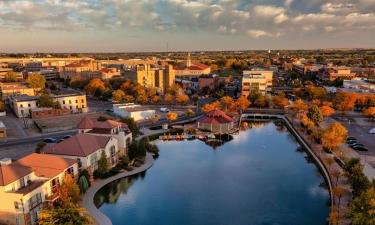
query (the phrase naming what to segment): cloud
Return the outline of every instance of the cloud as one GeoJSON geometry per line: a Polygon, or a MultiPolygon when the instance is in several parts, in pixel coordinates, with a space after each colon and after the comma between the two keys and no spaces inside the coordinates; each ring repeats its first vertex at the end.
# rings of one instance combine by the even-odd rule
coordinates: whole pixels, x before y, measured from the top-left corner
{"type": "Polygon", "coordinates": [[[248,30],[247,34],[252,37],[258,39],[256,38],[267,37],[277,37],[281,36],[281,33],[279,32],[275,34],[262,30],[248,30]]]}

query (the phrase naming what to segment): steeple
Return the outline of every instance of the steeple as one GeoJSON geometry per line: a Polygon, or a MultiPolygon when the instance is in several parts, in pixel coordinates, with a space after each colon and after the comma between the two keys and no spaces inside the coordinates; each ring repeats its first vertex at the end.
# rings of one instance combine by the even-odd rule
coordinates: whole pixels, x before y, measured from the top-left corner
{"type": "Polygon", "coordinates": [[[190,53],[188,53],[187,58],[186,66],[189,67],[191,67],[192,63],[191,65],[191,58],[190,53]]]}

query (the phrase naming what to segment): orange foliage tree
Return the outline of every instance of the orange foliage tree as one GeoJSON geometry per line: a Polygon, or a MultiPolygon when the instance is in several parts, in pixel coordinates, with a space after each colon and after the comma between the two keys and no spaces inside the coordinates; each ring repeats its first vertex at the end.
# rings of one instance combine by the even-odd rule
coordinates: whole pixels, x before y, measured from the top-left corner
{"type": "Polygon", "coordinates": [[[282,93],[278,94],[279,95],[273,97],[272,100],[275,106],[281,109],[284,109],[289,103],[288,99],[286,97],[285,99],[285,94],[282,93]]]}
{"type": "Polygon", "coordinates": [[[358,95],[354,93],[350,93],[343,91],[341,91],[337,93],[334,99],[334,105],[336,109],[340,111],[344,114],[348,111],[350,111],[354,109],[355,103],[358,98],[358,95]]]}
{"type": "Polygon", "coordinates": [[[96,78],[92,79],[87,85],[86,84],[85,91],[91,94],[94,94],[97,89],[104,90],[105,90],[105,84],[102,80],[98,78],[96,78]]]}
{"type": "Polygon", "coordinates": [[[224,110],[227,111],[227,110],[232,108],[234,103],[234,101],[231,97],[227,96],[225,96],[221,98],[220,102],[224,110]]]}
{"type": "Polygon", "coordinates": [[[237,99],[234,105],[235,109],[241,112],[246,109],[251,105],[251,103],[245,96],[241,96],[241,97],[237,99]]]}
{"type": "Polygon", "coordinates": [[[370,107],[368,108],[364,110],[363,109],[363,114],[368,117],[371,118],[375,118],[375,107],[370,107]]]}
{"type": "Polygon", "coordinates": [[[324,117],[328,117],[335,113],[335,110],[331,107],[327,105],[322,105],[320,108],[320,110],[322,114],[324,117]]]}
{"type": "Polygon", "coordinates": [[[169,121],[173,121],[177,120],[178,116],[178,114],[173,112],[169,112],[168,114],[167,112],[166,119],[169,121]]]}
{"type": "Polygon", "coordinates": [[[299,99],[298,99],[294,101],[291,107],[291,109],[295,114],[295,116],[296,114],[298,118],[299,117],[303,114],[307,112],[308,108],[308,106],[303,100],[299,99]]]}
{"type": "Polygon", "coordinates": [[[322,140],[322,145],[326,148],[332,150],[336,150],[345,140],[348,134],[348,132],[346,128],[342,125],[340,123],[336,122],[336,123],[331,124],[323,131],[322,140]]]}
{"type": "Polygon", "coordinates": [[[179,95],[176,97],[176,102],[178,102],[178,103],[183,105],[184,104],[188,102],[189,101],[189,97],[187,95],[183,94],[179,95]]]}
{"type": "Polygon", "coordinates": [[[209,103],[204,105],[201,109],[202,112],[209,112],[216,109],[220,109],[220,102],[216,101],[215,102],[209,103]]]}

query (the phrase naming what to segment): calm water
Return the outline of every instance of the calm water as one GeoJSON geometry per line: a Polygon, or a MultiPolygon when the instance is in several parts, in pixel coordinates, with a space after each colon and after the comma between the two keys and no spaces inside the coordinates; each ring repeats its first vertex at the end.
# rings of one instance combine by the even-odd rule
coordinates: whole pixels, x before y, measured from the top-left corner
{"type": "Polygon", "coordinates": [[[320,175],[315,165],[308,162],[307,154],[297,150],[299,146],[289,132],[282,128],[277,127],[272,123],[267,123],[236,134],[233,140],[215,149],[200,141],[170,142],[156,142],[160,150],[160,156],[156,161],[153,167],[144,173],[135,177],[122,179],[109,184],[99,191],[95,197],[95,201],[100,210],[108,216],[115,225],[127,224],[132,225],[282,225],[325,225],[328,212],[327,203],[329,199],[328,191],[323,188],[324,180],[320,175]]]}

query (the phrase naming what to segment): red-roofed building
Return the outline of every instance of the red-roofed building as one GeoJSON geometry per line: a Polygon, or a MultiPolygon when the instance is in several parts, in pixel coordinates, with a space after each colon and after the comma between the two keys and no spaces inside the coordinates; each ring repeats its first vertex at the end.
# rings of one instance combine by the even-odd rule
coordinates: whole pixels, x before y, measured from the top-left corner
{"type": "Polygon", "coordinates": [[[86,169],[92,174],[98,167],[98,161],[101,157],[103,151],[105,152],[107,159],[111,166],[117,165],[120,156],[125,153],[119,149],[117,139],[110,136],[105,136],[93,135],[84,133],[80,133],[69,138],[59,143],[49,146],[45,146],[42,151],[44,153],[63,157],[64,158],[77,160],[80,164],[82,169],[86,169]]]}
{"type": "Polygon", "coordinates": [[[230,116],[226,115],[223,111],[219,110],[212,110],[205,115],[200,119],[197,122],[197,126],[199,129],[206,130],[217,133],[225,133],[233,129],[234,125],[234,121],[230,116]]]}
{"type": "Polygon", "coordinates": [[[121,151],[127,152],[127,148],[132,141],[132,134],[128,128],[127,124],[112,120],[100,121],[92,119],[88,117],[84,117],[79,123],[77,127],[80,133],[84,133],[99,136],[103,136],[112,137],[117,139],[120,150],[121,151]]]}
{"type": "Polygon", "coordinates": [[[185,64],[179,65],[175,67],[174,68],[175,72],[175,76],[179,78],[188,77],[194,77],[202,75],[207,75],[211,73],[211,67],[197,62],[192,62],[191,60],[190,53],[188,53],[187,60],[185,64]]]}
{"type": "Polygon", "coordinates": [[[10,159],[4,159],[0,161],[0,197],[1,201],[0,208],[0,224],[21,225],[33,225],[37,223],[38,213],[51,203],[58,199],[57,192],[60,185],[63,181],[63,178],[68,174],[74,177],[78,177],[78,165],[76,160],[69,159],[65,159],[61,157],[49,155],[33,153],[14,162],[10,159]]]}

